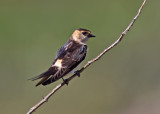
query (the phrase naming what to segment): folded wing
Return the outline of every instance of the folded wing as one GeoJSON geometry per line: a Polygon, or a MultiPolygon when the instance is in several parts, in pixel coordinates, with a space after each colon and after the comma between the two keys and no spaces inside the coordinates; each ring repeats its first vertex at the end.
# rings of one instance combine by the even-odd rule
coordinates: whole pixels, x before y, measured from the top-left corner
{"type": "Polygon", "coordinates": [[[36,80],[42,78],[36,85],[37,86],[41,84],[43,85],[47,85],[61,78],[69,73],[75,68],[85,59],[87,51],[87,45],[81,44],[74,42],[67,42],[67,44],[66,44],[62,47],[61,47],[57,53],[56,59],[54,61],[51,67],[45,72],[38,76],[31,79],[32,80],[36,80]]]}

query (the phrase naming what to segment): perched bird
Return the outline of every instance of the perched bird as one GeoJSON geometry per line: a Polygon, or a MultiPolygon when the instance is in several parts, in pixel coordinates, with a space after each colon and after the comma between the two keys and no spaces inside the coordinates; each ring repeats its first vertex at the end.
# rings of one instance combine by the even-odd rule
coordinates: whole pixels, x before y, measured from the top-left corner
{"type": "Polygon", "coordinates": [[[75,73],[75,70],[80,63],[85,59],[87,51],[87,47],[86,43],[90,37],[96,37],[90,33],[92,32],[86,29],[84,29],[80,28],[75,30],[70,38],[66,43],[66,44],[59,49],[57,53],[56,57],[51,66],[47,71],[43,73],[38,76],[31,79],[33,81],[42,78],[36,85],[37,86],[41,84],[44,85],[44,86],[56,81],[61,78],[65,81],[63,78],[63,77],[72,72],[73,73],[75,73]]]}

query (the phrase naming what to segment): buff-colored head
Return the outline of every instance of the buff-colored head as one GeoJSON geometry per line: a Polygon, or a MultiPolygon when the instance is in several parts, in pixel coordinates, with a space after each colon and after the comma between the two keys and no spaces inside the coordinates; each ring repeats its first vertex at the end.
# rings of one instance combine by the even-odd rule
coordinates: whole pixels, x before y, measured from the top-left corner
{"type": "Polygon", "coordinates": [[[96,37],[90,33],[92,32],[90,31],[89,30],[80,28],[81,29],[76,29],[73,33],[71,38],[76,41],[80,43],[86,43],[87,42],[89,38],[94,37],[96,37]]]}

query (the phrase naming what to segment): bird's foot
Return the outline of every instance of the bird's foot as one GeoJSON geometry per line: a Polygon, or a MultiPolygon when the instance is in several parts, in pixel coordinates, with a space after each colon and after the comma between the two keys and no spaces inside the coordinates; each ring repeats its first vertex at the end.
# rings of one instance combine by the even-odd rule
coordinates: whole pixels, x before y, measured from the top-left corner
{"type": "Polygon", "coordinates": [[[80,71],[78,70],[74,72],[76,73],[75,74],[79,77],[80,77],[80,71]]]}
{"type": "Polygon", "coordinates": [[[62,78],[63,82],[68,86],[69,82],[68,83],[68,79],[66,79],[62,78]]]}

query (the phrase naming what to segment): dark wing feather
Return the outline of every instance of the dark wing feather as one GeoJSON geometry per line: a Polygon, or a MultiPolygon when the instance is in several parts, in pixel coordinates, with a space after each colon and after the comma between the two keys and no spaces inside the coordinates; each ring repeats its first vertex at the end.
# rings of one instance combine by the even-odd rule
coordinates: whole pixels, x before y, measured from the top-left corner
{"type": "MultiPolygon", "coordinates": [[[[58,68],[56,67],[50,67],[47,71],[41,74],[40,75],[30,79],[28,79],[33,81],[41,78],[43,78],[35,85],[37,86],[44,82],[51,76],[56,74],[57,71],[58,73],[58,68]]],[[[67,43],[58,50],[57,55],[53,63],[54,64],[59,57],[60,55],[62,59],[63,55],[64,57],[66,53],[65,49],[66,45],[67,47],[68,45],[70,42],[71,41],[67,41],[67,43]]]]}
{"type": "Polygon", "coordinates": [[[35,77],[30,80],[34,80],[32,81],[42,78],[36,85],[37,86],[41,84],[43,85],[47,85],[61,78],[66,75],[79,65],[85,58],[87,51],[87,45],[83,44],[80,44],[72,40],[69,40],[65,45],[58,50],[57,55],[54,61],[52,66],[45,72],[36,77],[35,77]],[[55,66],[54,65],[57,60],[58,59],[62,59],[62,68],[57,68],[59,67],[55,66]]]}
{"type": "Polygon", "coordinates": [[[50,67],[47,71],[43,73],[38,76],[34,77],[28,80],[32,80],[32,81],[42,78],[46,76],[50,76],[50,75],[54,74],[55,70],[53,67],[50,67]]]}
{"type": "Polygon", "coordinates": [[[59,58],[63,59],[62,64],[62,68],[60,69],[53,75],[44,82],[43,81],[42,85],[47,85],[61,78],[69,73],[75,68],[85,59],[87,51],[87,45],[78,44],[77,45],[74,41],[71,46],[70,44],[69,46],[64,49],[66,49],[65,52],[65,56],[63,51],[62,53],[61,51],[61,55],[60,53],[58,57],[59,58]]]}
{"type": "Polygon", "coordinates": [[[57,53],[56,58],[63,57],[66,55],[67,51],[68,48],[71,47],[72,43],[70,40],[68,41],[67,41],[65,45],[60,48],[57,53]]]}
{"type": "Polygon", "coordinates": [[[55,67],[50,67],[47,71],[43,73],[38,76],[31,79],[29,79],[33,81],[41,78],[43,78],[35,85],[37,86],[41,84],[47,80],[51,75],[56,73],[58,70],[57,69],[59,68],[55,67]]]}

